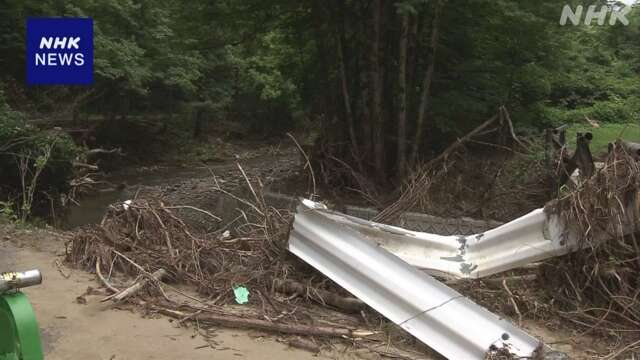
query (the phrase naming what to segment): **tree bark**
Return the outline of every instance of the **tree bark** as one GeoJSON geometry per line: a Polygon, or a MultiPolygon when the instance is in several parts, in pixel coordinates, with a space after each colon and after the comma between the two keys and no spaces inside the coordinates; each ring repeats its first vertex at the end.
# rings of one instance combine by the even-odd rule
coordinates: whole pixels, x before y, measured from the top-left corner
{"type": "Polygon", "coordinates": [[[344,103],[346,121],[347,123],[352,151],[357,162],[359,162],[357,157],[360,153],[358,142],[356,134],[352,109],[351,104],[351,100],[346,73],[343,51],[343,45],[344,29],[342,34],[337,34],[337,55],[339,78],[342,95],[344,103]]]}
{"type": "MultiPolygon", "coordinates": [[[[364,154],[372,154],[372,128],[370,112],[371,108],[370,101],[371,103],[369,88],[369,70],[366,65],[368,61],[366,51],[360,51],[357,55],[359,58],[359,81],[358,85],[359,93],[357,109],[359,124],[360,136],[362,149],[364,154]]],[[[365,27],[363,24],[363,32],[365,27]]]]}
{"type": "Polygon", "coordinates": [[[420,149],[421,141],[423,134],[426,121],[426,115],[429,105],[430,95],[435,65],[439,34],[439,30],[440,16],[442,8],[442,1],[438,0],[435,6],[435,11],[432,26],[430,45],[430,61],[423,81],[421,98],[417,116],[417,120],[412,159],[412,163],[416,163],[420,149]]]}
{"type": "MultiPolygon", "coordinates": [[[[416,16],[411,16],[410,19],[410,24],[408,37],[407,56],[407,74],[406,78],[408,91],[407,96],[408,99],[415,99],[415,83],[414,79],[416,74],[418,50],[417,37],[419,26],[419,18],[416,16]]],[[[407,105],[408,110],[413,105],[407,105]]]]}
{"type": "Polygon", "coordinates": [[[399,63],[398,74],[398,112],[397,157],[397,175],[400,180],[403,177],[406,169],[406,119],[407,115],[406,110],[407,106],[406,101],[407,96],[406,89],[406,69],[409,16],[404,14],[401,21],[401,30],[399,48],[399,55],[398,59],[399,63]]]}
{"type": "Polygon", "coordinates": [[[381,21],[383,5],[381,0],[373,0],[371,6],[371,37],[370,62],[370,76],[371,108],[370,112],[373,131],[373,158],[376,174],[380,179],[384,179],[384,135],[382,111],[382,77],[380,71],[380,53],[381,31],[381,21]]]}

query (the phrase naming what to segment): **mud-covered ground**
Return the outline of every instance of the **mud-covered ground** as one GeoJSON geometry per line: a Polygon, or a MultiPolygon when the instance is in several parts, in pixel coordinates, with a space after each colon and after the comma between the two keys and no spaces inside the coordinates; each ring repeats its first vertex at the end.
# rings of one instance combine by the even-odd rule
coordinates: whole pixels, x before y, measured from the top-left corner
{"type": "Polygon", "coordinates": [[[276,336],[255,332],[232,330],[221,328],[216,330],[214,336],[215,343],[211,346],[192,328],[181,326],[164,317],[145,317],[134,309],[126,307],[116,307],[99,301],[106,295],[98,291],[100,287],[93,274],[69,268],[63,264],[65,234],[53,231],[39,230],[16,230],[12,227],[0,225],[0,271],[14,270],[41,269],[44,279],[42,285],[24,289],[33,305],[41,330],[46,360],[102,359],[107,360],[131,360],[218,359],[297,359],[328,358],[324,356],[316,356],[309,352],[289,347],[276,336]]]}

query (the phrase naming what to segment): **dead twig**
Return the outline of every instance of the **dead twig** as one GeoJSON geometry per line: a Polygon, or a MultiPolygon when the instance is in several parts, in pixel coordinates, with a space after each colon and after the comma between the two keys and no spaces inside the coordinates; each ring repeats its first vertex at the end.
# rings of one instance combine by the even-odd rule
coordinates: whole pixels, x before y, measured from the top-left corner
{"type": "Polygon", "coordinates": [[[522,313],[521,313],[515,300],[513,294],[507,285],[507,281],[505,278],[502,282],[502,285],[505,290],[508,294],[509,295],[509,299],[514,309],[514,310],[518,316],[518,326],[521,327],[522,325],[522,313]]]}
{"type": "Polygon", "coordinates": [[[311,194],[310,198],[313,199],[315,198],[317,194],[316,181],[313,169],[309,158],[305,151],[302,148],[298,142],[295,138],[291,133],[287,133],[287,135],[294,143],[301,154],[305,159],[306,162],[304,167],[309,171],[312,181],[313,190],[311,194]]]}
{"type": "Polygon", "coordinates": [[[58,259],[56,259],[55,262],[56,267],[58,271],[65,279],[69,279],[71,275],[64,272],[63,268],[62,270],[62,265],[58,259]]]}
{"type": "Polygon", "coordinates": [[[117,288],[112,285],[106,280],[102,274],[100,264],[102,259],[98,258],[97,258],[95,266],[95,270],[98,277],[105,287],[111,291],[115,294],[120,292],[120,289],[117,288]]]}
{"type": "MultiPolygon", "coordinates": [[[[312,292],[323,301],[322,302],[344,310],[358,312],[367,307],[365,303],[361,300],[356,298],[342,297],[328,291],[322,290],[316,290],[312,292]]],[[[310,291],[308,287],[298,282],[287,280],[275,279],[273,284],[276,291],[282,292],[288,294],[308,295],[310,291]]]]}
{"type": "Polygon", "coordinates": [[[118,302],[122,301],[128,297],[135,295],[139,291],[150,281],[159,282],[167,275],[167,271],[163,269],[159,269],[152,274],[150,279],[148,278],[144,278],[140,279],[128,288],[124,289],[111,298],[112,301],[118,302]]]}

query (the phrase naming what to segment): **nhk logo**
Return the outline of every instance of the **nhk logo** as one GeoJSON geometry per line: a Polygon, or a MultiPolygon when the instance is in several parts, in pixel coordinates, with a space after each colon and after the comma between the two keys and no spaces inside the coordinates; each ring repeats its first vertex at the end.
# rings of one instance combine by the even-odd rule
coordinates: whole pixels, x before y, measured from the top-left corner
{"type": "Polygon", "coordinates": [[[626,17],[632,9],[631,5],[612,6],[608,5],[602,5],[598,11],[596,5],[592,5],[588,6],[583,19],[582,17],[584,8],[581,4],[575,8],[575,12],[568,4],[563,7],[559,23],[560,25],[565,26],[568,20],[575,26],[579,25],[582,22],[589,27],[595,21],[600,26],[605,25],[608,14],[609,17],[608,25],[614,25],[619,22],[625,26],[629,26],[629,21],[626,17]]]}
{"type": "Polygon", "coordinates": [[[93,84],[93,23],[91,18],[28,18],[27,23],[27,52],[26,57],[27,81],[29,85],[58,84],[93,84]]]}
{"type": "MultiPolygon", "coordinates": [[[[73,65],[78,66],[84,66],[84,54],[80,53],[60,53],[50,52],[46,53],[42,52],[43,53],[36,53],[35,56],[36,66],[67,66],[71,65],[73,59],[73,65]]],[[[80,37],[70,38],[65,37],[61,38],[56,37],[54,43],[54,38],[52,37],[47,38],[43,37],[40,43],[39,49],[80,49],[78,44],[81,38],[80,37]]]]}

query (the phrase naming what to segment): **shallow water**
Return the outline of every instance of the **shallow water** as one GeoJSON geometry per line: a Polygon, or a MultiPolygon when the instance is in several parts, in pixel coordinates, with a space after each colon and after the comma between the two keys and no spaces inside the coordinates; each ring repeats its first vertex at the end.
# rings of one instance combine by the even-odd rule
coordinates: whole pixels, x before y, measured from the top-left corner
{"type": "Polygon", "coordinates": [[[108,205],[118,202],[124,201],[133,197],[137,189],[141,186],[162,186],[174,184],[186,179],[205,178],[211,175],[209,168],[200,167],[192,168],[166,167],[158,168],[144,168],[126,169],[118,171],[108,175],[106,180],[116,185],[120,185],[121,189],[110,189],[102,190],[86,196],[78,200],[79,204],[71,207],[67,210],[59,226],[64,229],[73,229],[88,224],[92,224],[100,222],[108,205]]]}

